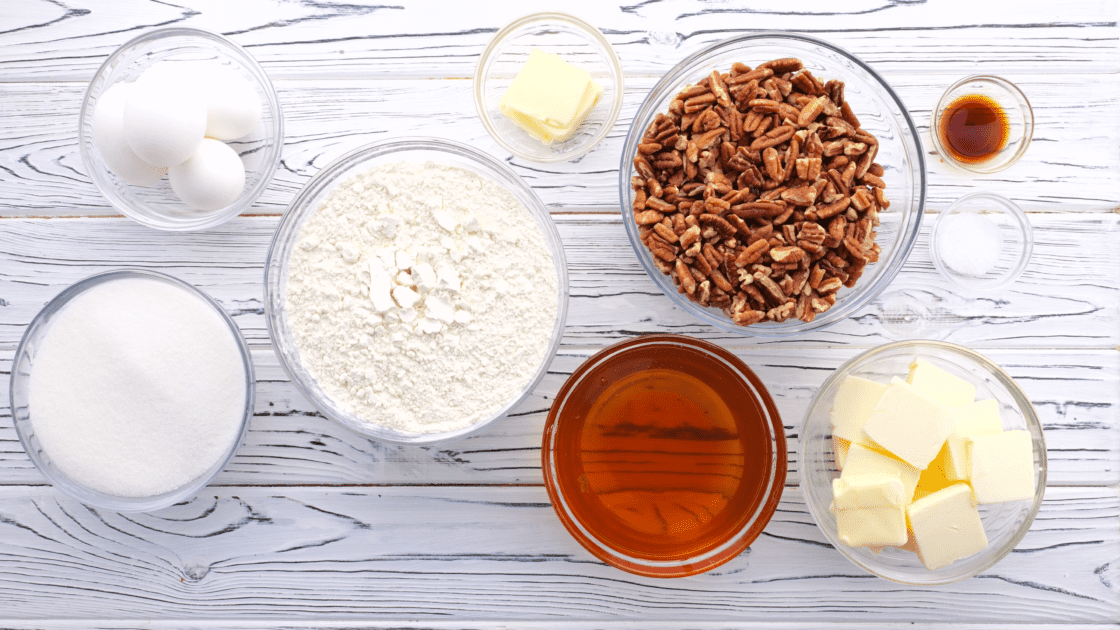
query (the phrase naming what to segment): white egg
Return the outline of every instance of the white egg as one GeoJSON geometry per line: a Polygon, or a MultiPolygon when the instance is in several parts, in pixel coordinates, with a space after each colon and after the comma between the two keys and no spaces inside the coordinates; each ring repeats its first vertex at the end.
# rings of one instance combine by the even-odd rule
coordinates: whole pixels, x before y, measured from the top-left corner
{"type": "Polygon", "coordinates": [[[139,157],[150,164],[169,167],[180,164],[189,158],[196,150],[204,137],[206,128],[206,101],[202,94],[190,85],[167,80],[136,81],[125,103],[123,120],[125,139],[139,157]]]}
{"type": "Polygon", "coordinates": [[[232,67],[214,60],[198,61],[184,61],[164,60],[153,65],[144,72],[139,79],[139,83],[171,81],[181,85],[188,85],[199,92],[207,102],[207,124],[205,136],[221,140],[232,140],[246,136],[254,130],[262,116],[261,102],[253,83],[232,67]]]}
{"type": "Polygon", "coordinates": [[[129,94],[134,86],[130,83],[115,83],[98,97],[91,120],[92,134],[93,140],[109,170],[129,184],[140,186],[153,186],[161,179],[166,169],[153,166],[142,160],[131,148],[125,139],[123,127],[123,115],[125,104],[129,94]]]}
{"type": "Polygon", "coordinates": [[[232,140],[243,137],[251,133],[260,121],[262,113],[260,100],[253,84],[229,66],[217,65],[212,73],[207,74],[204,86],[204,90],[207,100],[207,123],[206,136],[222,140],[232,140]]]}
{"type": "Polygon", "coordinates": [[[223,208],[234,202],[240,195],[245,185],[245,168],[237,152],[223,142],[213,139],[205,138],[193,155],[183,163],[169,168],[169,181],[174,192],[184,203],[198,210],[211,211],[223,208]]]}

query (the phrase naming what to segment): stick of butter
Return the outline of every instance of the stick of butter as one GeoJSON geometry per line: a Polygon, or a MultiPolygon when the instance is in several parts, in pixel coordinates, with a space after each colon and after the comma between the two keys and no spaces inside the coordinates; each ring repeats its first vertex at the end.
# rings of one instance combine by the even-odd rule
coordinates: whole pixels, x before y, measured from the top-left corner
{"type": "Polygon", "coordinates": [[[977,509],[972,500],[972,492],[967,484],[957,483],[911,503],[906,509],[907,517],[917,545],[920,558],[927,569],[934,570],[946,566],[959,559],[973,555],[984,549],[988,543],[977,509]]]}
{"type": "Polygon", "coordinates": [[[912,385],[895,377],[863,428],[872,440],[895,456],[921,470],[926,468],[938,454],[955,423],[956,415],[953,410],[920,392],[912,385]]]}
{"type": "Polygon", "coordinates": [[[855,443],[870,445],[870,440],[863,431],[864,426],[888,386],[884,384],[854,376],[849,376],[838,387],[830,414],[833,427],[833,435],[855,443]]]}
{"type": "Polygon", "coordinates": [[[884,477],[897,477],[902,482],[906,496],[912,496],[919,480],[920,471],[912,466],[881,451],[859,444],[853,443],[849,448],[841,479],[850,478],[854,476],[869,475],[884,477]]]}
{"type": "Polygon", "coordinates": [[[958,407],[974,402],[976,387],[971,383],[959,378],[921,358],[916,358],[909,366],[910,370],[906,380],[918,391],[948,407],[958,407]]]}
{"type": "Polygon", "coordinates": [[[1035,473],[1033,451],[1030,433],[1024,430],[1016,430],[990,435],[975,435],[967,439],[969,470],[969,480],[976,495],[977,502],[982,504],[1032,499],[1035,489],[1035,473]]]}
{"type": "Polygon", "coordinates": [[[1002,432],[1002,423],[997,400],[987,399],[956,408],[957,422],[947,439],[941,462],[947,478],[955,480],[966,480],[968,476],[966,442],[967,438],[977,435],[990,435],[1002,432]]]}
{"type": "Polygon", "coordinates": [[[597,102],[602,93],[602,86],[591,79],[591,75],[585,70],[567,62],[559,56],[532,48],[528,60],[518,73],[499,103],[500,111],[528,133],[547,144],[568,139],[597,102]]]}

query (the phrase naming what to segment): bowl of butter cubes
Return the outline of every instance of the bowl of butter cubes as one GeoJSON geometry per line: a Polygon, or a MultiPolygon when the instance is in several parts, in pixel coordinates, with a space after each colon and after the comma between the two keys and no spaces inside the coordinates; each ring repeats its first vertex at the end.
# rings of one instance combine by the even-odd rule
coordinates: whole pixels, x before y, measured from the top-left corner
{"type": "Polygon", "coordinates": [[[800,437],[799,460],[802,490],[812,515],[829,542],[847,558],[868,572],[896,582],[923,585],[945,584],[972,577],[992,567],[1018,545],[1031,526],[1041,504],[1046,483],[1046,449],[1040,421],[1029,399],[1005,370],[976,352],[953,344],[930,341],[903,341],[874,348],[846,362],[823,384],[808,409],[800,437]]]}

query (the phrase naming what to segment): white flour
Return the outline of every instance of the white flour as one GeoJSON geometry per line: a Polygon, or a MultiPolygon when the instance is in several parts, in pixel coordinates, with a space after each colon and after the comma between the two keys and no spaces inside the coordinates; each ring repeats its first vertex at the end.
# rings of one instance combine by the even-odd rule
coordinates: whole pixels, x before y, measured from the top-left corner
{"type": "Polygon", "coordinates": [[[464,169],[436,164],[398,162],[378,166],[338,184],[304,225],[291,255],[286,290],[287,317],[304,367],[339,408],[367,422],[409,433],[430,433],[461,429],[495,413],[524,387],[545,357],[557,315],[557,275],[541,229],[520,202],[498,184],[464,169]]]}

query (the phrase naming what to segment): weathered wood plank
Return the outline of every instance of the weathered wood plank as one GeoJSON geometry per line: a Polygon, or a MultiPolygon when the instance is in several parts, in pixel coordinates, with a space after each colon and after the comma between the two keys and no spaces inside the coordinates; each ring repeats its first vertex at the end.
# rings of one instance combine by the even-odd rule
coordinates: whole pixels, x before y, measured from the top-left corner
{"type": "MultiPolygon", "coordinates": [[[[270,349],[254,350],[257,381],[256,413],[243,447],[215,481],[215,485],[390,484],[541,484],[540,445],[547,410],[566,377],[595,350],[589,349],[565,350],[554,360],[544,381],[522,405],[482,434],[461,441],[433,447],[397,447],[367,440],[322,417],[290,384],[270,349]]],[[[1032,400],[1043,423],[1048,447],[1048,481],[1051,485],[1120,484],[1120,390],[1120,353],[1110,350],[988,350],[985,354],[1009,371],[1032,400]]],[[[851,346],[831,349],[742,348],[735,351],[765,382],[783,419],[789,456],[787,484],[799,484],[800,472],[796,454],[803,417],[814,394],[831,371],[861,350],[851,346]]],[[[0,485],[46,483],[25,454],[12,427],[6,389],[0,395],[0,485]]],[[[10,370],[11,351],[0,352],[0,371],[10,370]]]]}
{"type": "Polygon", "coordinates": [[[1120,614],[1116,585],[1120,580],[1120,499],[1115,488],[1050,489],[1035,525],[1016,551],[979,577],[947,587],[908,587],[875,578],[850,564],[825,542],[796,491],[785,494],[776,516],[750,550],[718,570],[692,578],[667,581],[631,576],[593,560],[561,527],[542,488],[371,488],[213,489],[190,502],[150,515],[123,515],[90,510],[45,488],[0,488],[0,591],[4,592],[6,614],[14,618],[206,618],[302,621],[345,618],[435,620],[560,620],[679,621],[683,625],[706,621],[828,622],[854,614],[882,623],[932,622],[1013,623],[1113,623],[1120,614]]]}
{"type": "MultiPolygon", "coordinates": [[[[928,216],[923,235],[902,272],[884,293],[853,317],[830,328],[794,340],[762,342],[715,330],[674,306],[642,269],[628,242],[619,215],[554,214],[566,252],[570,277],[569,314],[563,344],[571,346],[596,346],[646,332],[679,332],[735,345],[824,346],[851,344],[867,347],[904,338],[936,338],[977,347],[1082,347],[1115,348],[1120,342],[1120,253],[1114,245],[1120,232],[1120,215],[1096,214],[1031,214],[1036,243],[1031,263],[1017,283],[995,294],[978,294],[957,288],[938,274],[931,264],[926,237],[933,218],[928,216]]],[[[25,327],[48,300],[77,280],[104,270],[133,265],[169,272],[211,293],[234,317],[251,344],[269,344],[263,313],[263,266],[278,218],[244,217],[203,233],[171,234],[151,230],[124,219],[0,219],[0,347],[14,348],[25,327]]]]}
{"type": "MultiPolygon", "coordinates": [[[[106,56],[127,40],[155,27],[184,26],[220,31],[250,50],[273,76],[361,76],[376,72],[428,77],[471,77],[479,54],[499,27],[536,9],[514,1],[488,2],[485,11],[463,11],[455,0],[393,5],[358,2],[284,2],[280,0],[240,1],[237,12],[224,11],[225,5],[202,0],[173,3],[131,2],[127,7],[81,0],[54,2],[39,0],[4,12],[3,44],[0,48],[0,81],[87,80],[106,56]]],[[[588,0],[576,0],[561,7],[597,26],[611,41],[630,74],[659,75],[689,53],[745,31],[795,31],[827,39],[888,70],[904,72],[950,71],[955,72],[1114,72],[1118,66],[1116,12],[1111,2],[1072,0],[1059,6],[1040,0],[1017,2],[1013,11],[1002,4],[951,0],[929,4],[863,0],[839,4],[825,0],[799,2],[796,8],[737,2],[702,5],[686,0],[647,2],[618,6],[588,0]]]]}
{"type": "MultiPolygon", "coordinates": [[[[463,142],[505,159],[553,210],[612,211],[618,207],[618,168],[624,140],[635,112],[656,80],[652,78],[629,79],[620,120],[603,144],[576,162],[548,166],[510,158],[489,138],[474,112],[470,82],[402,80],[356,81],[279,81],[277,85],[285,117],[286,139],[282,165],[252,212],[280,214],[306,181],[331,161],[352,149],[393,136],[437,136],[463,142]]],[[[1110,211],[1120,206],[1120,158],[1115,139],[1120,136],[1120,119],[1113,114],[1120,105],[1120,75],[1009,75],[1031,98],[1037,120],[1033,144],[1020,162],[1004,172],[986,176],[965,175],[938,161],[927,130],[931,111],[944,88],[960,76],[951,74],[920,76],[896,73],[886,75],[910,110],[927,151],[928,209],[943,209],[968,191],[983,190],[1011,197],[1027,211],[1110,211]]],[[[4,84],[0,85],[0,177],[0,216],[66,216],[117,215],[89,180],[77,149],[77,124],[84,84],[4,84]]]]}
{"type": "MultiPolygon", "coordinates": [[[[299,630],[573,630],[742,630],[743,621],[698,621],[692,620],[670,621],[649,620],[635,621],[584,621],[550,620],[545,622],[522,620],[512,622],[494,621],[395,620],[385,621],[360,620],[330,621],[268,621],[144,620],[139,622],[94,620],[70,621],[53,619],[44,621],[0,621],[0,630],[299,630]]],[[[911,628],[922,630],[1019,630],[1020,624],[908,623],[911,628]]],[[[765,630],[820,630],[821,622],[768,622],[752,620],[749,627],[765,630]]],[[[1032,630],[1115,630],[1120,624],[1032,624],[1032,630]]],[[[838,630],[893,630],[897,624],[878,622],[856,623],[848,621],[828,622],[828,628],[838,630]]]]}

